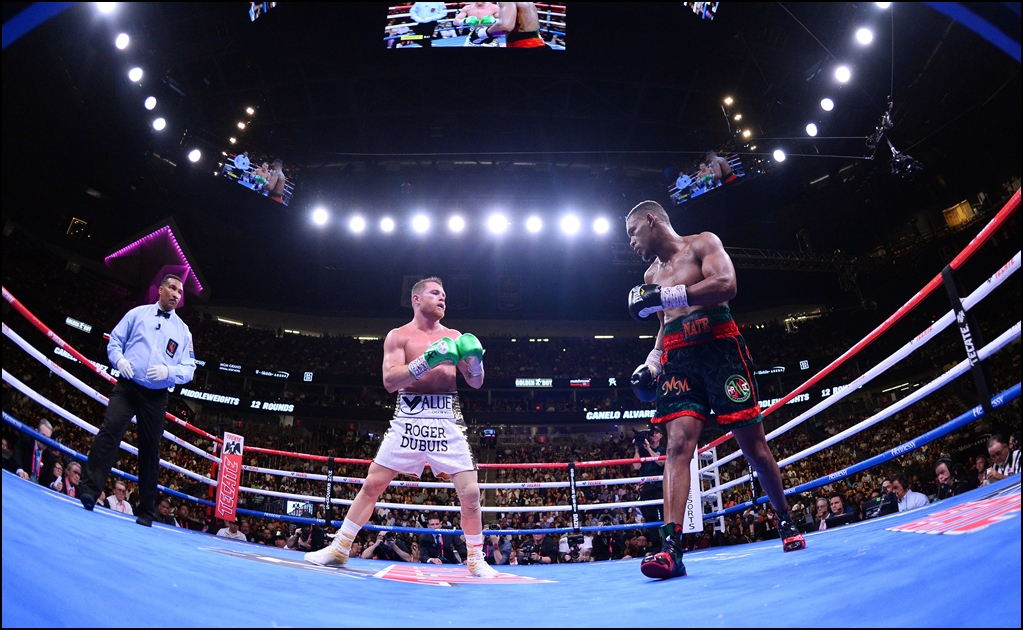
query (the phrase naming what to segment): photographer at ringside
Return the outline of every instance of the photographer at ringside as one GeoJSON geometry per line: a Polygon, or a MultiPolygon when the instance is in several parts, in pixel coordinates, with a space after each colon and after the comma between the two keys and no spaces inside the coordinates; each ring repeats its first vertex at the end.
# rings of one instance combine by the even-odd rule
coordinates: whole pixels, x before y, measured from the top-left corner
{"type": "Polygon", "coordinates": [[[404,541],[396,537],[394,532],[390,532],[380,531],[374,543],[366,547],[361,556],[364,559],[377,559],[395,562],[397,561],[410,562],[412,558],[404,541]]]}
{"type": "MultiPolygon", "coordinates": [[[[663,433],[663,427],[659,425],[654,425],[651,429],[644,431],[635,431],[634,446],[634,458],[649,457],[659,457],[665,455],[665,448],[661,444],[663,433]]],[[[663,489],[662,482],[645,482],[640,485],[639,501],[663,500],[663,489]]],[[[664,460],[633,463],[633,468],[643,477],[663,475],[664,460]]],[[[663,504],[649,505],[640,507],[645,523],[658,522],[663,521],[663,504]]],[[[660,535],[657,527],[651,527],[646,530],[647,537],[653,544],[656,549],[661,545],[660,535]]]]}
{"type": "MultiPolygon", "coordinates": [[[[594,533],[591,542],[591,559],[594,561],[604,561],[621,559],[625,553],[625,543],[624,536],[621,531],[599,531],[594,533]]],[[[600,516],[600,525],[604,527],[609,527],[614,525],[610,515],[605,513],[600,516]]]]}
{"type": "MultiPolygon", "coordinates": [[[[534,533],[520,545],[515,562],[519,565],[538,564],[554,564],[558,562],[559,546],[557,541],[542,533],[534,533]]],[[[537,523],[533,525],[533,529],[543,529],[544,525],[537,523]]]]}
{"type": "MultiPolygon", "coordinates": [[[[509,564],[512,553],[512,545],[510,536],[499,535],[492,533],[487,533],[484,538],[483,550],[487,563],[492,566],[509,564]]],[[[493,530],[498,530],[502,527],[497,523],[490,523],[487,528],[493,530]]]]}

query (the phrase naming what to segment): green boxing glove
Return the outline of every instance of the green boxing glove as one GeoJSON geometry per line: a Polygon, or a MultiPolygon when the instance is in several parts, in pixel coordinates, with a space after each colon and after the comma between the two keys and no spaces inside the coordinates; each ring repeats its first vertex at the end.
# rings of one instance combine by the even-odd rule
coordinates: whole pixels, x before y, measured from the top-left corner
{"type": "Polygon", "coordinates": [[[432,368],[445,363],[456,364],[459,360],[459,355],[455,340],[445,337],[430,345],[423,354],[415,359],[408,365],[408,370],[417,381],[432,368]]]}
{"type": "Polygon", "coordinates": [[[475,26],[481,23],[478,17],[472,16],[468,16],[463,20],[463,24],[469,26],[475,26]]]}
{"type": "Polygon", "coordinates": [[[480,24],[487,26],[494,24],[497,20],[491,15],[487,15],[480,20],[480,24]]]}
{"type": "Polygon", "coordinates": [[[483,371],[482,359],[484,351],[480,342],[474,335],[467,333],[460,336],[456,343],[458,353],[461,360],[466,362],[468,367],[468,374],[473,377],[482,375],[483,371]]]}

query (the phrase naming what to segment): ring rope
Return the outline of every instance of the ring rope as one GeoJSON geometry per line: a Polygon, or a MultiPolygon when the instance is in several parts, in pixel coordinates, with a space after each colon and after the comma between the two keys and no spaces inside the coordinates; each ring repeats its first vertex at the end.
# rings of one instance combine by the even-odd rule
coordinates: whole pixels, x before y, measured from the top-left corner
{"type": "MultiPolygon", "coordinates": [[[[834,405],[861,388],[936,336],[955,321],[954,311],[950,310],[939,319],[893,354],[854,380],[839,392],[825,399],[806,411],[766,435],[768,441],[772,440],[834,405]]],[[[983,283],[969,296],[962,300],[964,310],[970,310],[1013,274],[1020,269],[1021,253],[1017,252],[1015,256],[983,283]]],[[[700,469],[700,473],[715,469],[743,455],[741,450],[737,450],[700,469]]]]}
{"type": "MultiPolygon", "coordinates": [[[[778,467],[782,468],[844,440],[884,420],[915,403],[970,370],[970,359],[966,358],[951,369],[909,395],[861,422],[823,441],[779,462],[778,467]]],[[[979,360],[985,360],[999,350],[1020,337],[1021,324],[1019,321],[978,352],[979,360]]],[[[747,474],[737,479],[733,480],[714,488],[712,492],[704,492],[704,496],[717,493],[749,480],[751,475],[747,474]]]]}
{"type": "MultiPolygon", "coordinates": [[[[929,283],[893,314],[860,341],[807,381],[779,400],[763,412],[764,417],[775,412],[790,400],[818,382],[868,345],[916,307],[937,288],[944,285],[940,272],[929,283]]],[[[995,232],[1001,228],[1012,214],[1019,208],[1021,193],[1018,189],[1010,199],[996,215],[948,265],[954,270],[958,270],[995,232]]],[[[732,433],[728,432],[699,449],[700,454],[720,445],[733,437],[732,433]]]]}
{"type": "MultiPolygon", "coordinates": [[[[117,379],[103,370],[62,339],[33,314],[3,286],[2,288],[2,297],[39,330],[53,341],[59,347],[68,352],[83,364],[111,384],[116,384],[117,379]]],[[[165,413],[166,418],[208,439],[220,444],[223,440],[169,413],[165,413]]]]}
{"type": "MultiPolygon", "coordinates": [[[[5,370],[1,370],[3,381],[7,382],[24,395],[68,421],[94,435],[98,433],[99,429],[37,393],[5,370]]],[[[217,482],[209,478],[181,467],[160,458],[160,463],[169,469],[209,485],[216,486],[217,482]]],[[[136,447],[122,440],[120,444],[120,448],[136,456],[139,454],[136,447]]]]}
{"type": "MultiPolygon", "coordinates": [[[[28,354],[83,393],[105,406],[109,405],[109,398],[101,394],[64,369],[32,346],[4,323],[2,333],[28,354]]],[[[180,446],[211,461],[219,463],[221,459],[206,452],[200,448],[164,430],[163,437],[180,446]]],[[[137,423],[136,417],[132,416],[132,422],[137,423]]]]}
{"type": "MultiPolygon", "coordinates": [[[[5,411],[2,411],[2,419],[17,429],[27,434],[40,442],[56,448],[68,456],[83,462],[87,461],[88,457],[71,448],[64,445],[49,437],[43,435],[28,425],[16,419],[5,411]]],[[[210,507],[215,507],[215,503],[158,484],[158,489],[162,492],[175,497],[195,502],[210,507]]],[[[137,476],[112,467],[111,474],[138,484],[137,476]]]]}
{"type": "MultiPolygon", "coordinates": [[[[945,436],[984,416],[985,412],[982,405],[977,405],[957,417],[934,429],[925,433],[918,437],[861,462],[817,479],[785,490],[785,496],[805,492],[860,472],[902,456],[945,436]]],[[[759,497],[753,500],[716,512],[705,514],[703,518],[707,520],[729,515],[769,501],[768,497],[759,497]]],[[[1017,383],[991,399],[992,408],[998,408],[1020,397],[1021,385],[1017,383]]]]}

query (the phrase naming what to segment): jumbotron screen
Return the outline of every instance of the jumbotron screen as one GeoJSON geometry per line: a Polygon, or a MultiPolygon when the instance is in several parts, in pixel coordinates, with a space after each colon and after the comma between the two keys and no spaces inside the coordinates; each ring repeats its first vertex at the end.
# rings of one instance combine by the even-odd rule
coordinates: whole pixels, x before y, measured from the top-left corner
{"type": "Polygon", "coordinates": [[[387,48],[421,48],[444,47],[483,48],[548,48],[556,50],[566,50],[566,6],[562,4],[471,2],[414,2],[416,3],[389,6],[384,31],[384,42],[387,48]]]}
{"type": "Polygon", "coordinates": [[[295,181],[290,175],[290,167],[284,160],[256,152],[240,151],[236,153],[224,153],[224,160],[221,164],[220,176],[226,181],[232,181],[254,193],[286,206],[290,204],[294,190],[295,181]]]}

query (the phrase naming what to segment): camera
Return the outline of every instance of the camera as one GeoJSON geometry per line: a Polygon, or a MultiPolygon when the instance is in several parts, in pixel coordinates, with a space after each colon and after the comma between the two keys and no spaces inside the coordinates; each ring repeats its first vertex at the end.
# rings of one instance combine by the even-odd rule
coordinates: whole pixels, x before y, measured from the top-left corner
{"type": "Polygon", "coordinates": [[[395,536],[394,532],[390,531],[389,531],[384,534],[383,540],[385,541],[385,542],[394,540],[395,536]]]}
{"type": "Polygon", "coordinates": [[[652,434],[652,430],[639,430],[633,429],[634,435],[634,443],[636,447],[643,447],[645,442],[649,440],[652,434]]]}
{"type": "Polygon", "coordinates": [[[567,538],[569,549],[569,556],[573,562],[578,560],[580,553],[580,549],[584,542],[584,536],[580,534],[578,535],[569,535],[567,538]]]}
{"type": "Polygon", "coordinates": [[[520,546],[520,551],[523,553],[519,560],[519,564],[527,565],[533,563],[533,560],[529,557],[534,553],[538,553],[533,542],[530,541],[520,546]]]}

